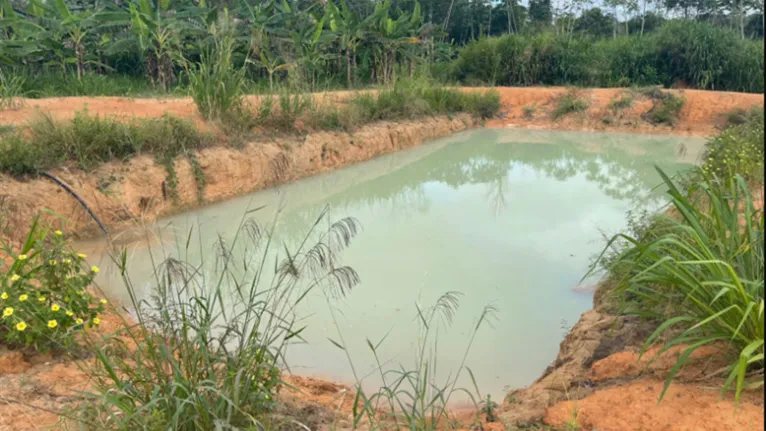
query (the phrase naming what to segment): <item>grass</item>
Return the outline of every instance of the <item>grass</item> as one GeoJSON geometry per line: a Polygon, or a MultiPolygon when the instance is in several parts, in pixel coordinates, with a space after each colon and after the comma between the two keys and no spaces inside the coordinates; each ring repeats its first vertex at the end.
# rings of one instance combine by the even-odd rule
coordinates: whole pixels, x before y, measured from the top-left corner
{"type": "Polygon", "coordinates": [[[25,96],[25,92],[23,88],[25,81],[23,77],[5,74],[0,70],[0,111],[7,109],[19,109],[23,104],[21,98],[25,96]]]}
{"type": "MultiPolygon", "coordinates": [[[[478,92],[467,92],[435,86],[427,82],[402,80],[396,86],[374,92],[358,93],[341,105],[318,104],[311,94],[292,92],[283,89],[275,96],[263,96],[259,104],[253,107],[244,105],[241,91],[232,99],[205,85],[220,81],[205,78],[202,84],[200,110],[221,120],[219,124],[228,138],[223,140],[222,145],[242,143],[257,136],[253,129],[258,127],[258,133],[305,133],[312,130],[342,130],[351,131],[370,122],[386,120],[394,121],[465,112],[482,119],[494,116],[500,109],[499,95],[496,91],[478,92]]],[[[212,144],[212,136],[202,133],[189,121],[166,115],[151,119],[138,119],[126,122],[90,114],[86,110],[77,112],[72,121],[56,121],[46,114],[32,120],[26,126],[6,131],[0,136],[0,171],[17,177],[31,175],[72,162],[81,169],[89,170],[109,161],[124,160],[139,154],[150,154],[168,167],[170,184],[173,176],[171,162],[175,157],[189,154],[212,144]]],[[[204,188],[204,180],[196,182],[200,188],[204,188]]],[[[200,170],[195,168],[195,176],[199,177],[200,170]]]]}
{"type": "Polygon", "coordinates": [[[131,298],[137,324],[124,323],[124,328],[104,343],[92,343],[87,346],[95,353],[97,366],[85,369],[93,378],[96,391],[88,396],[78,419],[98,429],[281,429],[295,421],[280,414],[278,389],[286,385],[280,378],[286,346],[302,334],[294,310],[314,291],[321,291],[330,297],[345,295],[359,280],[353,269],[339,265],[334,254],[349,244],[359,228],[353,219],[342,219],[333,223],[324,222],[326,212],[321,215],[298,248],[292,250],[272,242],[274,225],[264,228],[244,216],[231,239],[219,241],[209,257],[216,265],[200,267],[179,258],[189,253],[192,231],[178,246],[178,258],[159,256],[157,250],[150,249],[153,261],[162,260],[154,268],[153,296],[151,302],[137,299],[137,287],[129,277],[127,250],[114,250],[113,258],[131,298]],[[318,230],[320,225],[330,225],[326,230],[318,230]],[[273,258],[278,262],[271,273],[273,258]]]}
{"type": "Polygon", "coordinates": [[[681,96],[675,95],[669,92],[663,91],[656,87],[640,90],[640,93],[654,101],[653,106],[644,114],[644,118],[651,123],[656,125],[661,124],[673,125],[678,121],[681,110],[685,103],[685,99],[681,96]]]}
{"type": "Polygon", "coordinates": [[[583,112],[586,111],[589,106],[588,102],[580,96],[579,92],[575,90],[571,90],[556,97],[554,101],[555,106],[551,114],[552,118],[556,120],[573,113],[583,112]]]}
{"type": "MultiPolygon", "coordinates": [[[[378,352],[385,338],[374,344],[368,338],[367,343],[376,363],[376,368],[383,385],[373,393],[365,393],[360,383],[357,384],[357,394],[352,408],[354,428],[368,426],[373,429],[439,430],[451,424],[452,418],[447,407],[452,397],[458,393],[467,394],[477,408],[482,398],[471,369],[466,366],[467,357],[471,351],[476,334],[484,325],[489,324],[496,318],[497,310],[492,304],[485,306],[471,328],[466,339],[466,345],[460,365],[442,380],[437,377],[436,365],[440,356],[438,334],[444,325],[450,325],[459,305],[460,292],[445,292],[431,307],[422,308],[416,304],[419,332],[415,364],[412,368],[401,364],[390,365],[382,362],[378,352]],[[458,379],[464,372],[468,374],[473,384],[473,391],[457,386],[458,379]]],[[[487,415],[494,415],[494,404],[485,404],[487,415]]],[[[341,337],[341,343],[335,342],[336,346],[346,351],[341,337]]],[[[348,355],[350,366],[354,369],[353,363],[348,355]]]]}
{"type": "MultiPolygon", "coordinates": [[[[233,64],[233,59],[236,42],[232,29],[225,27],[221,29],[213,27],[213,46],[202,47],[199,61],[195,63],[184,61],[185,68],[189,81],[189,91],[202,117],[209,120],[230,120],[229,115],[238,118],[239,110],[243,109],[243,97],[246,86],[245,75],[246,71],[245,67],[235,68],[233,64]]],[[[220,23],[228,23],[225,18],[220,23]]]]}
{"type": "Polygon", "coordinates": [[[628,300],[629,312],[657,319],[662,322],[644,344],[643,351],[672,329],[677,330],[664,341],[660,353],[674,346],[683,346],[683,351],[667,378],[661,397],[665,394],[670,382],[698,348],[718,343],[728,344],[733,352],[727,371],[729,376],[722,388],[722,392],[733,388],[737,401],[744,387],[764,385],[762,375],[749,378],[752,373],[763,369],[764,337],[764,212],[754,206],[754,198],[746,181],[739,174],[724,180],[698,171],[698,179],[684,192],[660,170],[676,217],[660,216],[641,237],[619,234],[612,239],[606,249],[617,240],[625,240],[628,245],[609,265],[617,279],[615,293],[628,300]]]}
{"type": "Polygon", "coordinates": [[[631,107],[634,101],[634,96],[631,94],[625,94],[611,101],[608,106],[611,111],[615,112],[626,109],[631,107]]]}
{"type": "Polygon", "coordinates": [[[159,159],[171,158],[189,151],[197,150],[208,144],[210,138],[199,132],[191,122],[167,115],[157,118],[136,120],[126,123],[110,118],[90,115],[87,111],[78,111],[72,121],[55,121],[49,116],[43,116],[29,123],[27,127],[4,137],[0,142],[0,171],[16,176],[31,175],[71,162],[83,169],[88,170],[106,162],[117,160],[124,160],[138,154],[153,154],[159,159]]]}

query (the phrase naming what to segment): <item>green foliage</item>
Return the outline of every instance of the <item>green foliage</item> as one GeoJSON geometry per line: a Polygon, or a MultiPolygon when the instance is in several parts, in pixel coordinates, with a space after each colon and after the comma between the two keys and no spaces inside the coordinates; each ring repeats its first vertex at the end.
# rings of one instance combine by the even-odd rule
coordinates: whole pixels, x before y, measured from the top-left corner
{"type": "Polygon", "coordinates": [[[160,158],[173,157],[189,151],[202,148],[208,139],[196,129],[191,122],[166,115],[160,118],[136,120],[127,124],[110,118],[89,115],[86,111],[78,111],[71,122],[57,122],[47,115],[29,123],[27,128],[0,139],[0,171],[16,175],[26,175],[49,169],[69,161],[74,162],[83,169],[89,169],[99,164],[114,160],[123,160],[140,153],[153,154],[160,158]]]}
{"type": "MultiPolygon", "coordinates": [[[[266,230],[250,220],[242,219],[231,242],[220,241],[212,251],[216,265],[204,267],[205,275],[195,265],[170,257],[153,269],[157,276],[152,302],[136,301],[136,287],[129,278],[127,250],[114,250],[113,257],[120,270],[126,288],[131,294],[138,324],[127,324],[106,343],[92,343],[87,346],[95,354],[97,365],[90,370],[95,392],[87,400],[84,411],[97,429],[161,429],[165,430],[276,429],[293,424],[291,419],[278,414],[278,387],[286,386],[279,376],[287,345],[301,334],[300,319],[293,311],[315,291],[331,297],[342,296],[358,283],[358,276],[351,268],[340,265],[334,252],[347,247],[359,228],[352,219],[343,219],[331,224],[327,230],[317,230],[324,223],[323,214],[297,250],[284,250],[272,242],[273,226],[266,230]],[[278,262],[273,272],[269,268],[275,258],[278,262]],[[128,350],[127,343],[137,347],[128,350]]],[[[189,238],[179,245],[178,256],[189,256],[189,238]]]]}
{"type": "Polygon", "coordinates": [[[632,94],[624,94],[621,96],[611,101],[608,106],[610,110],[614,112],[629,108],[633,105],[634,98],[632,94]]]}
{"type": "Polygon", "coordinates": [[[571,90],[555,98],[554,102],[555,106],[551,114],[553,119],[555,120],[572,113],[583,112],[587,110],[589,103],[580,96],[577,91],[571,90]]]}
{"type": "Polygon", "coordinates": [[[652,107],[643,117],[653,124],[667,124],[671,125],[675,124],[679,117],[680,112],[685,103],[685,99],[681,96],[674,95],[668,92],[659,91],[659,96],[654,96],[654,103],[652,107]]]}
{"type": "Polygon", "coordinates": [[[233,61],[236,40],[232,29],[227,28],[228,14],[220,20],[221,28],[217,29],[213,26],[212,34],[214,42],[211,47],[203,48],[199,61],[192,64],[187,61],[185,65],[189,81],[189,90],[196,105],[203,118],[221,120],[232,115],[236,116],[238,111],[243,109],[243,97],[245,86],[245,74],[246,70],[244,66],[238,68],[234,66],[233,61]]]}
{"type": "Polygon", "coordinates": [[[703,170],[708,174],[712,174],[725,179],[741,174],[746,180],[758,180],[763,181],[764,157],[764,112],[762,108],[755,108],[748,113],[737,115],[733,125],[728,127],[720,134],[708,142],[704,156],[703,170]],[[745,122],[736,125],[740,120],[745,122]]]}
{"type": "Polygon", "coordinates": [[[0,267],[0,307],[2,314],[0,321],[0,340],[7,345],[32,347],[36,350],[45,352],[53,348],[69,348],[73,346],[75,335],[86,328],[100,325],[99,315],[103,312],[105,300],[98,301],[87,291],[99,269],[97,267],[85,268],[85,255],[74,253],[60,231],[50,232],[40,227],[36,218],[22,247],[16,250],[7,244],[3,244],[3,252],[14,259],[0,267]]]}
{"type": "Polygon", "coordinates": [[[499,405],[491,399],[491,395],[488,394],[486,398],[482,403],[481,412],[485,415],[485,419],[488,423],[497,422],[496,410],[499,405]]]}
{"type": "Polygon", "coordinates": [[[25,80],[22,77],[4,74],[0,69],[0,111],[7,109],[17,109],[22,106],[23,101],[19,99],[25,95],[23,88],[25,80]]]}
{"type": "Polygon", "coordinates": [[[748,373],[763,369],[764,345],[764,212],[755,206],[753,196],[744,179],[739,175],[723,180],[699,171],[699,180],[691,184],[685,193],[661,171],[677,217],[660,216],[661,223],[651,223],[648,233],[638,237],[622,234],[615,236],[606,247],[621,238],[629,244],[609,266],[617,277],[615,293],[627,299],[632,306],[631,312],[664,320],[645,343],[644,350],[671,328],[681,328],[664,342],[660,353],[674,346],[683,346],[683,351],[666,381],[663,396],[669,384],[694,351],[702,346],[718,343],[728,344],[736,354],[730,358],[729,377],[723,386],[724,392],[734,386],[737,400],[745,386],[764,384],[762,374],[746,382],[748,373]]]}
{"type": "Polygon", "coordinates": [[[78,79],[74,74],[51,71],[42,74],[25,74],[17,75],[24,77],[24,84],[23,89],[26,96],[31,98],[77,96],[106,96],[139,97],[157,96],[165,94],[152,86],[147,79],[124,75],[118,75],[114,74],[102,75],[88,72],[78,79]]]}
{"type": "Polygon", "coordinates": [[[764,57],[763,45],[760,41],[744,40],[734,31],[702,22],[679,21],[667,23],[656,32],[642,36],[637,35],[602,39],[581,35],[559,34],[506,35],[495,38],[483,38],[468,44],[459,51],[454,69],[455,79],[470,85],[483,83],[495,85],[527,86],[532,85],[567,85],[609,87],[642,86],[660,84],[667,87],[682,83],[693,88],[763,93],[764,85],[763,77],[764,57]]]}

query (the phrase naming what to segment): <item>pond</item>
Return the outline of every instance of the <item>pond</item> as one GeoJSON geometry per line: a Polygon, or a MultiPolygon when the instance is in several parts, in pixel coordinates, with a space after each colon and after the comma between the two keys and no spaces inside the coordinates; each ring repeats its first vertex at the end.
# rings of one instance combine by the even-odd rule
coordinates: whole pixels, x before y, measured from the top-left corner
{"type": "MultiPolygon", "coordinates": [[[[266,226],[278,215],[273,237],[278,250],[294,249],[325,208],[328,214],[319,227],[344,217],[355,217],[361,229],[340,256],[341,264],[353,267],[361,281],[345,297],[328,300],[322,291],[313,291],[296,311],[305,327],[303,342],[289,346],[288,360],[292,373],[351,383],[358,377],[368,389],[380,384],[367,339],[376,344],[384,338],[377,352],[387,368],[413,368],[419,341],[417,304],[424,310],[446,292],[458,292],[459,307],[451,322],[438,320],[438,378],[441,382],[460,367],[476,321],[488,303],[498,310],[477,332],[466,359],[482,392],[500,400],[507,389],[524,386],[536,379],[555,358],[565,333],[592,304],[592,280],[579,283],[608,237],[627,227],[629,210],[657,211],[666,201],[655,164],[671,174],[695,164],[704,145],[703,139],[647,135],[485,129],[468,131],[356,165],[159,220],[151,227],[154,237],[152,248],[157,254],[176,256],[196,264],[204,254],[209,263],[216,240],[231,241],[244,217],[253,217],[266,226]],[[334,344],[345,344],[345,352],[334,344]]],[[[140,298],[152,295],[152,266],[144,240],[128,243],[129,272],[140,298]]],[[[101,256],[99,284],[111,298],[129,304],[129,295],[107,257],[101,256]]],[[[100,244],[90,242],[77,245],[97,256],[100,244]]],[[[473,387],[464,372],[458,386],[473,387]]]]}

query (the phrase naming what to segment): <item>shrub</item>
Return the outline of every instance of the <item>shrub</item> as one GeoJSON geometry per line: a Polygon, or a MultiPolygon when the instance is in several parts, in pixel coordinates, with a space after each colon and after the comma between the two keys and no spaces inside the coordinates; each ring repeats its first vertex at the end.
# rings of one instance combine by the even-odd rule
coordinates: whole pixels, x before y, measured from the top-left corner
{"type": "Polygon", "coordinates": [[[661,96],[655,98],[653,106],[646,113],[643,117],[653,124],[667,124],[672,125],[676,123],[679,117],[680,112],[685,103],[685,99],[681,96],[677,96],[667,92],[660,92],[661,96]]]}
{"type": "Polygon", "coordinates": [[[623,94],[622,96],[611,101],[608,106],[610,110],[615,111],[623,110],[632,106],[634,98],[631,94],[623,94]]]}
{"type": "Polygon", "coordinates": [[[555,106],[551,114],[554,120],[555,120],[572,113],[581,112],[586,111],[589,105],[587,101],[581,98],[579,94],[575,91],[570,91],[558,96],[554,100],[555,106]]]}
{"type": "Polygon", "coordinates": [[[72,346],[75,335],[86,327],[97,326],[100,322],[99,315],[103,312],[105,300],[98,301],[87,291],[98,271],[97,267],[85,268],[85,255],[74,253],[60,231],[50,232],[39,228],[37,219],[35,219],[25,242],[19,250],[14,250],[9,246],[4,246],[4,252],[14,260],[0,270],[0,306],[2,313],[0,320],[0,340],[9,345],[32,347],[44,352],[54,348],[66,348],[72,346]]]}
{"type": "Polygon", "coordinates": [[[762,375],[746,385],[746,377],[749,372],[763,368],[764,342],[764,212],[754,206],[754,199],[744,179],[738,175],[722,181],[700,172],[699,181],[692,183],[687,192],[683,192],[660,170],[677,217],[660,216],[661,223],[651,225],[651,232],[640,237],[621,234],[611,239],[605,252],[615,240],[624,239],[630,244],[609,266],[619,277],[614,291],[631,302],[634,313],[664,320],[646,341],[643,350],[658,340],[661,335],[673,327],[681,327],[681,332],[677,332],[664,342],[660,354],[673,346],[683,345],[683,351],[665,383],[662,396],[677,373],[696,349],[709,344],[719,343],[728,344],[734,350],[728,370],[729,376],[721,390],[727,390],[734,386],[737,399],[748,384],[763,385],[762,375]]]}
{"type": "Polygon", "coordinates": [[[707,143],[705,153],[703,157],[704,161],[703,170],[708,174],[713,174],[724,179],[733,177],[738,174],[749,180],[763,180],[764,158],[764,114],[762,109],[752,110],[742,123],[728,127],[721,133],[707,143]]]}

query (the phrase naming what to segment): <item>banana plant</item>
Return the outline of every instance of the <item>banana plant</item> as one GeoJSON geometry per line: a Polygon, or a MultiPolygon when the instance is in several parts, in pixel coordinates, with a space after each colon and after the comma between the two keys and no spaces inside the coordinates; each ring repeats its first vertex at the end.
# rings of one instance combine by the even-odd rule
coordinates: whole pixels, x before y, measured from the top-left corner
{"type": "Polygon", "coordinates": [[[353,84],[353,77],[355,76],[356,64],[356,51],[365,36],[363,29],[362,22],[356,14],[348,8],[345,0],[340,0],[340,8],[335,5],[331,0],[328,0],[327,7],[330,20],[330,28],[334,33],[339,35],[339,45],[345,57],[347,86],[351,88],[353,84]]]}

